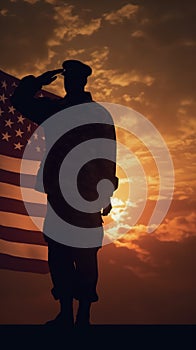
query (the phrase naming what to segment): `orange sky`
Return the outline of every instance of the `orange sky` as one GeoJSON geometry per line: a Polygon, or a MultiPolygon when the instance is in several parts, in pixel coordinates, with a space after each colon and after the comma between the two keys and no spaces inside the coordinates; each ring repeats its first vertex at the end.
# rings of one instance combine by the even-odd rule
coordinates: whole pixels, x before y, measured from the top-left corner
{"type": "MultiPolygon", "coordinates": [[[[149,151],[142,142],[132,135],[118,131],[118,140],[123,141],[143,166],[148,184],[148,198],[144,212],[132,230],[114,244],[104,247],[100,253],[100,278],[99,283],[100,301],[94,306],[93,321],[99,323],[194,323],[196,316],[194,303],[196,288],[194,284],[193,268],[194,264],[193,251],[196,241],[195,218],[195,129],[195,71],[192,67],[196,47],[194,10],[195,2],[190,0],[190,5],[177,1],[136,0],[132,1],[78,1],[44,0],[2,0],[0,12],[1,26],[1,69],[20,78],[27,74],[37,75],[47,70],[60,67],[64,59],[78,59],[92,65],[93,75],[89,79],[87,89],[92,92],[94,100],[121,104],[130,107],[144,115],[157,129],[164,138],[173,160],[175,172],[175,188],[171,206],[164,220],[152,234],[146,233],[146,227],[157,199],[159,182],[156,164],[149,151]]],[[[7,271],[1,271],[1,277],[4,282],[1,293],[2,311],[0,323],[16,323],[41,322],[56,313],[57,307],[49,295],[50,277],[7,271]]],[[[122,208],[126,201],[127,184],[122,182],[120,190],[114,195],[119,199],[114,204],[114,217],[122,208]]],[[[58,78],[47,90],[64,95],[62,78],[58,78]]],[[[118,173],[122,179],[125,174],[119,169],[118,173]]],[[[126,216],[125,220],[128,225],[130,220],[126,216]]],[[[134,183],[137,187],[137,178],[134,183]]]]}

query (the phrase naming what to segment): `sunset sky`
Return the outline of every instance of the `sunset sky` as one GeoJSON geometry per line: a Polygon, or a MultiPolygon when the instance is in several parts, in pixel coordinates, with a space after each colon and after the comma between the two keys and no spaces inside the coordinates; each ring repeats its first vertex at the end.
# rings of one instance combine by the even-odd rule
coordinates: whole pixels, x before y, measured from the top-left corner
{"type": "MultiPolygon", "coordinates": [[[[65,59],[78,59],[90,65],[93,71],[86,88],[96,101],[114,103],[129,107],[139,112],[153,124],[165,140],[174,164],[175,184],[173,197],[170,208],[164,220],[153,233],[147,233],[147,226],[158,196],[160,182],[156,164],[148,148],[133,134],[117,129],[118,140],[126,145],[136,160],[130,168],[131,178],[130,188],[139,199],[141,187],[140,178],[134,168],[138,161],[143,167],[148,187],[147,202],[128,202],[129,211],[123,216],[124,224],[130,226],[125,236],[111,244],[103,247],[99,254],[100,274],[98,288],[100,300],[93,305],[92,322],[105,324],[132,324],[195,323],[196,317],[195,292],[195,258],[193,253],[196,246],[195,151],[196,100],[195,102],[196,76],[194,67],[196,48],[196,1],[138,0],[133,1],[109,0],[102,1],[20,0],[1,0],[0,8],[1,48],[1,70],[20,78],[28,74],[38,75],[48,70],[60,68],[65,59]],[[128,216],[133,214],[136,206],[145,204],[144,211],[132,229],[128,216]]],[[[55,315],[58,309],[50,294],[51,283],[49,275],[40,275],[0,270],[2,284],[0,295],[1,312],[0,323],[41,323],[55,315]]],[[[118,171],[121,183],[113,201],[114,208],[109,220],[117,220],[128,199],[128,188],[125,172],[127,158],[124,157],[118,171]]],[[[59,77],[54,83],[44,89],[63,97],[63,78],[59,77]]],[[[125,120],[130,129],[131,121],[125,120]]]]}

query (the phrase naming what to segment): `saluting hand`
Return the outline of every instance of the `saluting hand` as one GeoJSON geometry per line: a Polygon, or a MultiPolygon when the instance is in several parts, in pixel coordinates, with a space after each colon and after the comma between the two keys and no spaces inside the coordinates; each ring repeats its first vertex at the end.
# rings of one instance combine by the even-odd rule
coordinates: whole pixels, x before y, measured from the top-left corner
{"type": "Polygon", "coordinates": [[[56,80],[58,74],[62,73],[63,71],[63,69],[55,69],[57,70],[48,71],[44,73],[36,78],[42,86],[43,85],[47,85],[51,84],[54,80],[56,80]]]}

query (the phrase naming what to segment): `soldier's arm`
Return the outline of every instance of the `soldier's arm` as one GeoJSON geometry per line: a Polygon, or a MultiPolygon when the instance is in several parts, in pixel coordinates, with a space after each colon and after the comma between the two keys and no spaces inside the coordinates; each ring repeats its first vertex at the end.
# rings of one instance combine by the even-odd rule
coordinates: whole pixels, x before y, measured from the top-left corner
{"type": "MultiPolygon", "coordinates": [[[[104,137],[108,139],[110,139],[114,141],[110,148],[110,159],[113,161],[109,162],[103,158],[102,162],[102,166],[100,168],[100,169],[106,177],[107,178],[111,181],[113,185],[114,191],[118,188],[118,179],[116,176],[116,136],[115,129],[114,125],[106,125],[104,128],[104,137]]],[[[107,207],[103,208],[102,215],[105,216],[109,214],[112,208],[111,202],[111,198],[114,194],[112,192],[109,199],[108,197],[108,203],[109,203],[107,207]]]]}
{"type": "Polygon", "coordinates": [[[62,71],[61,69],[53,71],[47,72],[36,78],[32,75],[27,76],[22,79],[19,84],[11,98],[11,101],[14,107],[19,111],[25,116],[34,122],[40,124],[51,114],[51,110],[53,103],[49,98],[36,98],[35,95],[42,87],[43,85],[47,85],[56,79],[56,75],[62,71]]]}
{"type": "Polygon", "coordinates": [[[107,161],[103,160],[103,169],[105,166],[104,173],[107,173],[107,177],[112,183],[114,187],[114,190],[116,190],[118,186],[118,179],[116,176],[116,135],[115,128],[113,124],[109,125],[107,125],[103,128],[105,129],[104,136],[107,139],[114,141],[111,145],[110,148],[110,158],[111,162],[108,163],[107,161]]]}

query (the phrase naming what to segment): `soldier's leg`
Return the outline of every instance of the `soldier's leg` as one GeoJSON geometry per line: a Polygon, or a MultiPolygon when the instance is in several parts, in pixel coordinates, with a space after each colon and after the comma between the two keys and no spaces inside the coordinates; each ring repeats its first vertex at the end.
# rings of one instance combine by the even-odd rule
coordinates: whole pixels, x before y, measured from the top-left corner
{"type": "Polygon", "coordinates": [[[75,259],[76,267],[76,287],[75,296],[79,301],[79,306],[76,320],[76,324],[81,326],[90,324],[90,311],[91,303],[98,300],[98,296],[96,290],[97,283],[98,279],[98,271],[97,256],[98,248],[82,248],[80,249],[76,249],[75,259]]]}
{"type": "Polygon", "coordinates": [[[52,294],[56,300],[60,299],[63,295],[73,295],[73,288],[75,273],[75,269],[72,251],[72,248],[58,243],[52,240],[48,240],[48,261],[51,277],[53,284],[52,294]]]}
{"type": "Polygon", "coordinates": [[[69,325],[73,324],[73,289],[75,274],[75,270],[73,257],[71,248],[60,244],[51,240],[48,240],[48,261],[53,285],[52,294],[57,301],[59,299],[61,309],[60,313],[55,320],[55,322],[60,323],[69,324],[69,325]]]}

